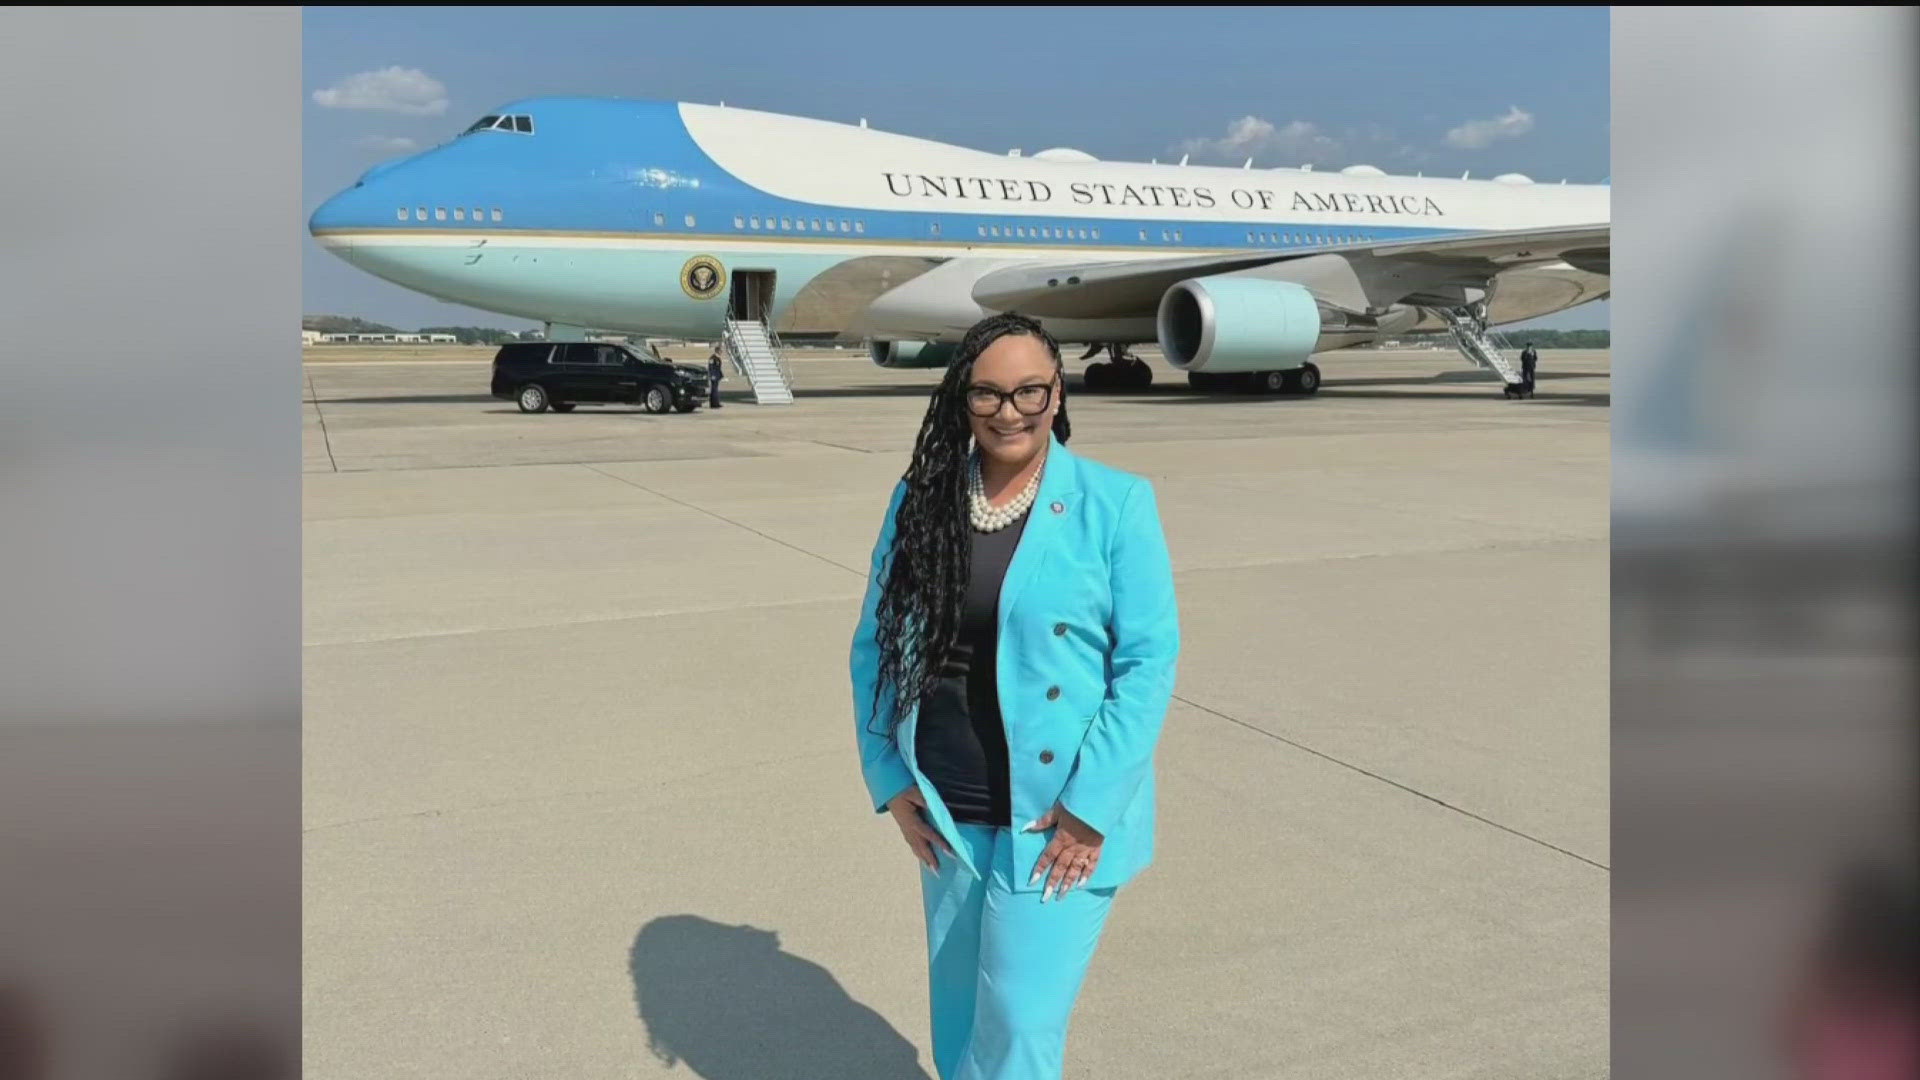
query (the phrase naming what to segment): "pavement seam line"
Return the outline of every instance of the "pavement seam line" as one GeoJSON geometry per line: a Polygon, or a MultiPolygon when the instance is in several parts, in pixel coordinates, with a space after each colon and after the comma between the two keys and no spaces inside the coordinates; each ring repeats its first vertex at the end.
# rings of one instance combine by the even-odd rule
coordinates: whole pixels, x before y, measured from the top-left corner
{"type": "Polygon", "coordinates": [[[827,557],[798,546],[715,512],[655,490],[637,482],[605,471],[583,462],[580,467],[707,516],[760,537],[784,547],[865,579],[866,574],[827,557]]]}
{"type": "Polygon", "coordinates": [[[1191,707],[1365,776],[1431,802],[1447,810],[1472,819],[1609,873],[1609,866],[1453,804],[1413,787],[1328,754],[1215,709],[1200,704],[1180,695],[1175,695],[1173,699],[1191,707]]]}
{"type": "Polygon", "coordinates": [[[323,433],[323,442],[328,454],[330,466],[335,474],[340,471],[331,449],[330,438],[317,390],[314,386],[311,373],[305,373],[310,398],[323,433]]]}

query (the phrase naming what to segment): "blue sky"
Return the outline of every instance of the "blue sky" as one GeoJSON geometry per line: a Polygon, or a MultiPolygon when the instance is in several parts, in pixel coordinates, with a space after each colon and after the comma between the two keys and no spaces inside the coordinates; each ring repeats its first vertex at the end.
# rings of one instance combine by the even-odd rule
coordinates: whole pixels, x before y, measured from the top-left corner
{"type": "MultiPolygon", "coordinates": [[[[1518,171],[1543,181],[1597,181],[1610,174],[1607,8],[1077,8],[308,8],[304,10],[303,204],[308,212],[373,164],[447,139],[499,103],[538,94],[579,94],[710,102],[847,121],[991,151],[1073,146],[1105,159],[1240,162],[1253,155],[1256,165],[1377,165],[1390,171],[1485,176],[1518,171]],[[356,94],[373,72],[379,93],[356,94]],[[380,108],[346,107],[371,98],[380,108]]],[[[305,312],[360,316],[403,328],[451,324],[526,327],[526,322],[432,300],[356,271],[308,242],[303,255],[305,312]]],[[[1600,302],[1534,323],[1566,328],[1607,327],[1607,305],[1600,302]]]]}

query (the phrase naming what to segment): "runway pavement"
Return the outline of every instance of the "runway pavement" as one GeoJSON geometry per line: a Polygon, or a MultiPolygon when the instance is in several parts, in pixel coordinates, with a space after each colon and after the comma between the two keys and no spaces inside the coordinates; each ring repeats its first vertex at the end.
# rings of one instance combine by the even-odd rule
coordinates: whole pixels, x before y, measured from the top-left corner
{"type": "MultiPolygon", "coordinates": [[[[708,1080],[932,1078],[918,872],[894,827],[867,805],[855,753],[845,659],[872,543],[937,373],[883,371],[853,352],[795,359],[796,405],[758,408],[735,377],[721,411],[656,417],[623,407],[529,416],[487,395],[487,349],[412,364],[332,362],[310,349],[305,408],[306,1075],[312,1080],[696,1076],[708,1080]]],[[[1342,353],[1320,358],[1327,384],[1315,399],[1199,395],[1179,385],[1127,396],[1069,394],[1076,451],[1154,480],[1178,576],[1184,651],[1158,759],[1160,818],[1156,863],[1120,893],[1069,1034],[1069,1078],[1584,1079],[1608,1074],[1608,355],[1545,351],[1535,399],[1512,403],[1450,353],[1342,353]]]]}

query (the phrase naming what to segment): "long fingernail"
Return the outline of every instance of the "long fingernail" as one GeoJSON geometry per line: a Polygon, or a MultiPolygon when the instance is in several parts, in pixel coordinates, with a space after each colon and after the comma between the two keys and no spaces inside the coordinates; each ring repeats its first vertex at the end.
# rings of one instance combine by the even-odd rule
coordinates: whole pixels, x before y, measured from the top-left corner
{"type": "Polygon", "coordinates": [[[1053,886],[1050,882],[1043,894],[1041,902],[1046,903],[1052,894],[1053,886]]]}
{"type": "Polygon", "coordinates": [[[1028,884],[1031,886],[1039,881],[1041,876],[1041,872],[1037,871],[1031,875],[1028,884]]]}

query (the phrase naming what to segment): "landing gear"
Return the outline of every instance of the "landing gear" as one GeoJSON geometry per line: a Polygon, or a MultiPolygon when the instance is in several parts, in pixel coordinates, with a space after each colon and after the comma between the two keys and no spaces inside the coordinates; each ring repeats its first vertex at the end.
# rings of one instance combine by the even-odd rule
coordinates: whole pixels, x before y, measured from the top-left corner
{"type": "Polygon", "coordinates": [[[1104,348],[1114,358],[1110,361],[1096,362],[1088,366],[1084,375],[1086,389],[1090,391],[1131,391],[1144,390],[1151,386],[1153,378],[1152,369],[1143,361],[1127,352],[1123,345],[1096,345],[1083,356],[1083,360],[1095,355],[1104,348]]]}
{"type": "Polygon", "coordinates": [[[1189,383],[1196,390],[1218,390],[1237,389],[1248,394],[1265,395],[1285,394],[1310,397],[1320,389],[1322,379],[1320,369],[1311,362],[1298,368],[1227,374],[1215,374],[1196,372],[1188,372],[1189,383]]]}

